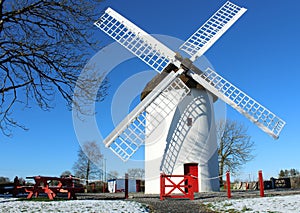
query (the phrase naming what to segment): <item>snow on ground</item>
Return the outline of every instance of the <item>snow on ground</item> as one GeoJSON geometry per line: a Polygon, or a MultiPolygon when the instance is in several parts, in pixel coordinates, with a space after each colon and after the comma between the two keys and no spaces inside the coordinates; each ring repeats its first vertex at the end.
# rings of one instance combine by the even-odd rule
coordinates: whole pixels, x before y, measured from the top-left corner
{"type": "MultiPolygon", "coordinates": [[[[81,213],[85,212],[119,213],[121,212],[126,213],[132,213],[149,212],[147,208],[139,203],[133,201],[113,200],[85,200],[63,201],[39,202],[41,201],[19,201],[14,198],[0,198],[0,213],[31,212],[72,212],[81,213]]],[[[300,212],[300,195],[291,195],[287,196],[279,196],[259,198],[261,197],[254,198],[232,199],[224,201],[204,202],[205,205],[213,210],[221,212],[245,212],[249,213],[258,212],[266,212],[287,213],[300,212]]]]}
{"type": "Polygon", "coordinates": [[[133,213],[148,212],[148,210],[140,204],[136,202],[130,201],[122,201],[118,200],[114,201],[108,200],[110,201],[104,200],[84,200],[62,201],[46,202],[24,201],[18,201],[14,199],[8,198],[0,198],[0,212],[6,213],[25,212],[48,212],[69,212],[84,213],[82,212],[90,213],[94,212],[105,213],[121,213],[119,212],[128,213],[133,213]]]}
{"type": "Polygon", "coordinates": [[[216,210],[222,212],[227,212],[231,209],[232,210],[237,210],[241,212],[245,212],[249,213],[254,212],[271,212],[294,213],[292,212],[298,213],[300,210],[300,195],[291,195],[289,196],[283,196],[269,197],[257,198],[235,199],[225,201],[217,202],[205,202],[204,204],[211,208],[212,210],[216,210]]]}

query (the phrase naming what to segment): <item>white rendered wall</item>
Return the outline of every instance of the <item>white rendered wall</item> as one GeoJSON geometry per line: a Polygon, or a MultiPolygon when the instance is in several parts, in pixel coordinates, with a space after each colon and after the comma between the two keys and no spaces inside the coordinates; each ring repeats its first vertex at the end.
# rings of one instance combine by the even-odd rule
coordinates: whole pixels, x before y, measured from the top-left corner
{"type": "Polygon", "coordinates": [[[154,132],[146,139],[145,146],[145,193],[150,194],[156,194],[160,192],[160,172],[162,171],[167,174],[184,175],[184,163],[198,163],[199,192],[212,191],[219,191],[219,178],[213,178],[218,176],[218,167],[217,142],[214,117],[212,96],[204,90],[195,89],[191,89],[191,94],[185,97],[175,110],[173,110],[154,132]],[[188,126],[188,119],[193,122],[188,126]]]}

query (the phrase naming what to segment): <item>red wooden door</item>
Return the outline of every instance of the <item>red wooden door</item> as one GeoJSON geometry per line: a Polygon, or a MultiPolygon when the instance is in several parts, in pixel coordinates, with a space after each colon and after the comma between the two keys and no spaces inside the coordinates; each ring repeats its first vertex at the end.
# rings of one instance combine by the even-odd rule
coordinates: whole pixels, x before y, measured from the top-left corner
{"type": "Polygon", "coordinates": [[[195,192],[199,192],[198,181],[199,183],[198,176],[198,164],[196,163],[188,163],[184,164],[184,175],[190,174],[198,178],[194,180],[192,185],[194,193],[195,192]]]}

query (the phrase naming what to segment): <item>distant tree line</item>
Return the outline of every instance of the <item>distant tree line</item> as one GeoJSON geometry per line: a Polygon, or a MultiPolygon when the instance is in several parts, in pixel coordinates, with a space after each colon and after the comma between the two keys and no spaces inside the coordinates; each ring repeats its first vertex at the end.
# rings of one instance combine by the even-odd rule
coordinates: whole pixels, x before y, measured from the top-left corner
{"type": "Polygon", "coordinates": [[[10,179],[7,177],[0,177],[0,184],[6,183],[10,183],[10,179]]]}
{"type": "Polygon", "coordinates": [[[299,176],[300,174],[300,173],[297,169],[291,168],[293,169],[284,169],[286,170],[281,169],[278,175],[280,177],[278,178],[289,177],[299,176]]]}

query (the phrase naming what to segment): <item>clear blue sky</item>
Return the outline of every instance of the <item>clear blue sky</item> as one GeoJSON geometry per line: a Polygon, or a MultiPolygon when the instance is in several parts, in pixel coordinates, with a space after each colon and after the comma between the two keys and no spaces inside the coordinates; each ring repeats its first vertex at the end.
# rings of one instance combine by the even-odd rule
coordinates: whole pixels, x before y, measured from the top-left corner
{"type": "MultiPolygon", "coordinates": [[[[275,141],[237,112],[227,106],[227,117],[233,120],[238,120],[248,127],[248,132],[255,143],[255,159],[244,166],[241,172],[242,177],[255,176],[258,170],[262,169],[266,177],[277,176],[280,169],[294,168],[300,170],[300,145],[298,140],[300,112],[297,107],[300,103],[300,97],[297,93],[300,89],[300,75],[299,71],[300,63],[299,53],[300,45],[300,12],[300,2],[293,0],[263,0],[259,1],[241,0],[234,0],[233,2],[248,9],[241,19],[223,35],[205,55],[215,68],[217,72],[268,108],[287,122],[286,126],[283,130],[279,139],[275,141]]],[[[73,126],[71,112],[66,109],[63,100],[57,96],[56,108],[49,112],[44,112],[34,107],[30,109],[15,109],[15,118],[27,125],[30,131],[15,130],[13,138],[0,137],[0,162],[0,175],[12,178],[17,175],[23,177],[35,175],[59,175],[66,170],[72,170],[73,164],[76,160],[79,146],[73,126]]],[[[167,35],[185,40],[221,6],[226,0],[210,0],[162,1],[154,0],[150,1],[132,0],[109,0],[102,3],[103,9],[110,6],[149,33],[167,35]]],[[[102,150],[107,160],[107,171],[116,170],[121,174],[134,165],[115,160],[109,150],[102,150]]],[[[147,68],[139,65],[133,70],[134,63],[129,63],[123,70],[132,70],[121,77],[125,78],[133,72],[138,72],[147,68]]],[[[99,30],[98,36],[103,45],[107,45],[113,41],[99,30]]],[[[110,82],[114,89],[122,82],[121,78],[110,82]]],[[[103,121],[99,110],[99,121],[103,121]]],[[[95,26],[91,22],[91,28],[95,26]]],[[[109,125],[106,129],[112,129],[109,125]]],[[[101,105],[96,108],[101,109],[101,105]]]]}

